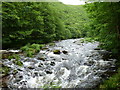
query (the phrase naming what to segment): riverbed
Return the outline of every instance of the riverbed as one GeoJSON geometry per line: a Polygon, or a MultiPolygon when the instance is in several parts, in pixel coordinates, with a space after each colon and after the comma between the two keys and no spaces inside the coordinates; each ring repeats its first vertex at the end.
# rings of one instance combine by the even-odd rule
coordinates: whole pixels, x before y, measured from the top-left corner
{"type": "Polygon", "coordinates": [[[23,56],[20,57],[21,62],[22,60],[23,66],[20,66],[16,65],[11,61],[15,59],[10,59],[12,60],[4,59],[2,63],[9,67],[13,69],[12,70],[9,74],[10,74],[9,82],[7,84],[10,89],[17,88],[45,88],[43,87],[52,88],[56,87],[65,88],[92,88],[97,86],[104,78],[103,76],[110,68],[115,67],[115,63],[116,59],[111,58],[107,59],[104,59],[103,56],[104,55],[109,52],[105,50],[97,49],[99,45],[99,42],[93,41],[95,42],[80,42],[80,39],[70,39],[66,40],[63,40],[55,43],[55,45],[53,46],[46,45],[46,46],[44,49],[40,50],[40,52],[32,58],[23,56]],[[55,53],[52,51],[57,50],[59,51],[59,53],[55,53]],[[18,72],[15,74],[12,72],[16,70],[18,72]]]}

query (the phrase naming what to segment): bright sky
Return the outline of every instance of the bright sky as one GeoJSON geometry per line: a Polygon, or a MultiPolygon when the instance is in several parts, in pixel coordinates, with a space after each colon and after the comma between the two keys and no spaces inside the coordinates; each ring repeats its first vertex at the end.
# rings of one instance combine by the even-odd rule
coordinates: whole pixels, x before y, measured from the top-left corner
{"type": "Polygon", "coordinates": [[[65,3],[63,4],[74,5],[84,5],[86,3],[84,1],[76,0],[60,0],[58,1],[65,3]]]}

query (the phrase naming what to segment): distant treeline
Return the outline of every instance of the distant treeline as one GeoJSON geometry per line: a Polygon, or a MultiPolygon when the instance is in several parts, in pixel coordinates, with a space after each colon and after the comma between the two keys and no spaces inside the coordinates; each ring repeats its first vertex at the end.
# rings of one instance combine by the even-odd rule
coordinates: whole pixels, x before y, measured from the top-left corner
{"type": "Polygon", "coordinates": [[[2,5],[2,35],[3,41],[2,39],[3,49],[14,48],[19,48],[24,45],[30,43],[30,44],[35,43],[39,43],[37,44],[52,42],[52,41],[65,39],[72,38],[76,38],[83,37],[86,35],[87,27],[87,23],[89,20],[82,6],[68,6],[63,4],[59,2],[36,2],[3,2],[2,5]]]}

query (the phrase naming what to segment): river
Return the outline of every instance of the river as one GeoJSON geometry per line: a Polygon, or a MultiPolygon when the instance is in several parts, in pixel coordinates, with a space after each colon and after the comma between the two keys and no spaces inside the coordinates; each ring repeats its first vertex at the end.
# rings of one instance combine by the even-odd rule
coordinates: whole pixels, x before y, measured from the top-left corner
{"type": "Polygon", "coordinates": [[[11,89],[16,88],[40,88],[47,87],[51,88],[55,87],[68,88],[92,88],[99,84],[104,78],[102,77],[109,69],[110,68],[115,66],[115,63],[116,59],[110,59],[104,60],[103,58],[103,54],[108,53],[106,50],[95,49],[99,47],[99,42],[89,42],[79,43],[80,39],[69,39],[67,40],[63,40],[55,43],[55,46],[46,46],[47,48],[42,50],[33,58],[22,56],[20,58],[23,63],[23,65],[22,67],[14,64],[13,62],[12,64],[12,60],[4,59],[4,64],[10,67],[14,70],[17,70],[17,74],[13,75],[12,73],[13,71],[10,72],[10,78],[8,83],[7,83],[9,88],[11,89]],[[53,53],[54,50],[58,50],[60,52],[57,54],[53,53]]]}

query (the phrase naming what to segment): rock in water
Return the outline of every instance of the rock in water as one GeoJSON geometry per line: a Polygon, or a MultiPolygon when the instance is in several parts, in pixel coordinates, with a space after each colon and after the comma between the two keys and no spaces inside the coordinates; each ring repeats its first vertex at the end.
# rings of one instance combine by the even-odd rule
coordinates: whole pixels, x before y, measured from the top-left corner
{"type": "Polygon", "coordinates": [[[52,71],[46,70],[47,75],[48,74],[52,74],[52,71]]]}
{"type": "Polygon", "coordinates": [[[55,62],[51,62],[50,65],[53,66],[55,65],[55,62]]]}
{"type": "Polygon", "coordinates": [[[65,54],[69,53],[68,52],[64,50],[65,51],[61,51],[65,54]]]}
{"type": "Polygon", "coordinates": [[[56,54],[60,54],[61,53],[60,50],[54,50],[53,53],[56,54]]]}

